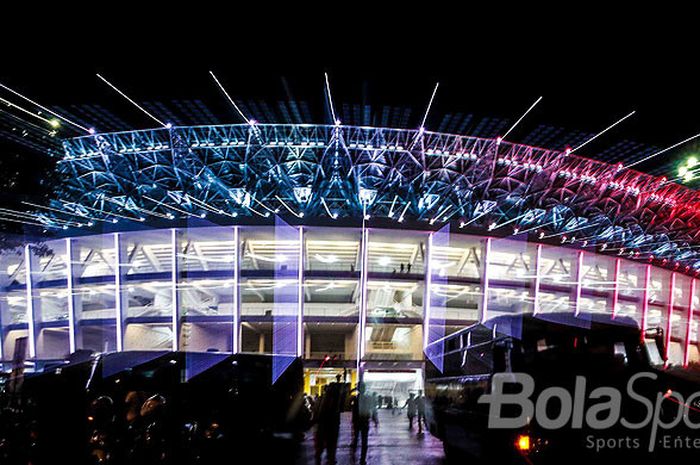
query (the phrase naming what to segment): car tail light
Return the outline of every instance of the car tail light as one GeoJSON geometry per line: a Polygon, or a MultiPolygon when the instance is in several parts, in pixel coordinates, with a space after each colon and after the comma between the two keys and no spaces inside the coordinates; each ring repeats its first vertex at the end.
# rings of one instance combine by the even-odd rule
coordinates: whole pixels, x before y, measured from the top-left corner
{"type": "Polygon", "coordinates": [[[515,443],[516,449],[520,452],[526,453],[530,451],[532,445],[531,436],[524,434],[522,434],[517,436],[515,443]]]}

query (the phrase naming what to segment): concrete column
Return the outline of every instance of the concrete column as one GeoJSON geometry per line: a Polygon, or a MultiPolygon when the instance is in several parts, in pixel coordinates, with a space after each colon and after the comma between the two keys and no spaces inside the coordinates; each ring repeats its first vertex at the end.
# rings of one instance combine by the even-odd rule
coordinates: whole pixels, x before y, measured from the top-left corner
{"type": "Polygon", "coordinates": [[[258,352],[260,353],[264,353],[265,351],[265,334],[263,333],[259,333],[259,341],[258,352]]]}
{"type": "Polygon", "coordinates": [[[39,300],[34,298],[33,289],[33,284],[32,269],[37,264],[31,251],[31,246],[27,244],[24,248],[24,253],[26,280],[27,317],[28,331],[28,340],[29,358],[36,358],[36,337],[37,339],[35,320],[35,316],[39,311],[39,300]]]}
{"type": "Polygon", "coordinates": [[[304,254],[304,230],[303,226],[299,226],[299,244],[298,267],[298,284],[298,297],[297,320],[297,356],[303,357],[304,351],[303,343],[304,339],[303,321],[304,305],[304,269],[305,265],[304,254]]]}
{"type": "Polygon", "coordinates": [[[233,283],[233,318],[232,351],[234,354],[240,352],[241,321],[240,323],[240,291],[239,287],[240,275],[240,251],[239,228],[238,226],[234,226],[233,237],[234,235],[234,258],[233,262],[234,266],[233,283]]]}
{"type": "Polygon", "coordinates": [[[125,320],[128,308],[128,290],[123,287],[125,273],[123,265],[125,261],[126,249],[122,246],[121,233],[114,233],[115,261],[115,307],[116,329],[116,352],[124,351],[125,325],[125,320]]]}
{"type": "Polygon", "coordinates": [[[482,322],[486,320],[488,316],[488,304],[489,282],[489,276],[488,272],[489,258],[491,247],[491,242],[492,240],[489,236],[484,242],[482,251],[481,270],[482,298],[481,304],[480,321],[482,322]]]}
{"type": "Polygon", "coordinates": [[[180,345],[179,337],[180,333],[179,328],[180,312],[178,286],[179,275],[178,264],[179,239],[177,229],[171,229],[171,256],[172,264],[171,281],[172,329],[172,350],[177,351],[180,345]]]}
{"type": "Polygon", "coordinates": [[[68,294],[67,298],[68,314],[69,338],[69,353],[75,352],[78,346],[83,347],[80,338],[78,320],[78,307],[80,303],[77,299],[75,291],[76,270],[75,263],[80,258],[73,253],[73,243],[71,238],[65,239],[66,255],[67,289],[68,294]]]}

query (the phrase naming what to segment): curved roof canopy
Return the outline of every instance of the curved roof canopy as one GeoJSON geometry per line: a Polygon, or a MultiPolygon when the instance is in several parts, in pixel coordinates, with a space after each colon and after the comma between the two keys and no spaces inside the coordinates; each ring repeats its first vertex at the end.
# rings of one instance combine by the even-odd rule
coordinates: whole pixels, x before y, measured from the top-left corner
{"type": "Polygon", "coordinates": [[[58,229],[113,224],[121,230],[140,223],[157,224],[206,217],[212,222],[271,221],[276,215],[297,224],[318,221],[350,223],[371,219],[393,224],[408,223],[436,230],[449,223],[454,230],[483,230],[495,235],[532,235],[535,240],[550,241],[652,262],[690,274],[700,274],[700,203],[696,192],[660,178],[564,152],[489,139],[416,130],[336,125],[240,124],[232,125],[181,127],[93,135],[64,141],[65,156],[57,166],[63,182],[42,221],[49,227],[58,229]]]}

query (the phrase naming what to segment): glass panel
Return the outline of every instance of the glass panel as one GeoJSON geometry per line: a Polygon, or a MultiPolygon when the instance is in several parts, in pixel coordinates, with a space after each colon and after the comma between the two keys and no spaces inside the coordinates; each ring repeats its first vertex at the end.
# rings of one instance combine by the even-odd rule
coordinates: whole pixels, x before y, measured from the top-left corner
{"type": "Polygon", "coordinates": [[[241,312],[242,318],[254,316],[259,317],[272,317],[275,307],[275,291],[279,289],[289,292],[293,292],[296,287],[297,280],[294,278],[272,279],[245,278],[241,280],[241,312]]]}
{"type": "Polygon", "coordinates": [[[360,268],[360,256],[361,230],[356,229],[310,227],[305,229],[305,267],[307,271],[315,272],[326,271],[356,273],[360,268]]]}
{"type": "Polygon", "coordinates": [[[448,326],[460,323],[465,326],[478,321],[481,313],[481,308],[483,293],[481,285],[473,284],[466,285],[458,284],[432,284],[432,295],[434,299],[443,299],[444,305],[443,309],[445,324],[448,326]]]}
{"type": "Polygon", "coordinates": [[[359,283],[357,280],[338,279],[307,279],[304,285],[305,297],[304,314],[305,318],[320,317],[351,317],[357,319],[359,312],[359,302],[360,298],[359,283]]]}
{"type": "Polygon", "coordinates": [[[604,314],[612,315],[613,299],[615,284],[615,266],[616,258],[592,253],[584,253],[581,272],[581,300],[579,304],[579,313],[604,314]]]}
{"type": "Polygon", "coordinates": [[[187,351],[216,351],[229,352],[233,351],[234,294],[233,290],[236,247],[233,228],[206,227],[178,231],[178,294],[180,325],[180,349],[187,351]]]}
{"type": "Polygon", "coordinates": [[[645,286],[645,279],[647,266],[630,260],[622,260],[620,266],[618,281],[618,299],[617,316],[632,318],[639,326],[641,324],[645,286]]]}
{"type": "Polygon", "coordinates": [[[685,339],[688,319],[687,316],[687,311],[682,311],[674,310],[671,319],[671,343],[669,353],[669,363],[675,365],[682,365],[684,358],[684,353],[686,345],[685,339]]]}
{"type": "Polygon", "coordinates": [[[160,230],[158,231],[141,231],[133,233],[124,233],[122,236],[122,244],[126,252],[122,265],[126,270],[127,275],[159,274],[162,275],[167,274],[167,279],[172,269],[171,230],[160,230]]]}
{"type": "MultiPolygon", "coordinates": [[[[254,337],[258,338],[258,350],[281,356],[295,356],[297,350],[299,299],[299,255],[300,251],[299,230],[277,218],[275,228],[241,227],[242,275],[240,284],[241,294],[241,318],[246,324],[243,345],[254,344],[254,337]],[[258,336],[249,336],[251,330],[258,336]]],[[[275,365],[273,378],[285,369],[286,359],[280,358],[280,365],[275,365]]]]}
{"type": "Polygon", "coordinates": [[[369,234],[368,260],[369,272],[385,273],[397,276],[402,274],[411,275],[424,275],[425,247],[427,239],[427,234],[422,232],[404,231],[400,234],[388,231],[371,230],[369,234]]]}
{"type": "Polygon", "coordinates": [[[24,248],[19,248],[17,249],[5,250],[0,253],[0,282],[3,286],[22,285],[26,283],[26,276],[24,254],[24,248]]]}
{"type": "Polygon", "coordinates": [[[447,239],[437,240],[434,238],[431,253],[431,257],[432,261],[431,268],[436,275],[444,277],[455,277],[480,279],[482,271],[481,266],[482,261],[483,239],[472,236],[463,235],[444,232],[443,235],[449,235],[447,239]]]}
{"type": "Polygon", "coordinates": [[[284,234],[279,238],[276,232],[277,228],[269,227],[240,227],[240,235],[242,255],[241,260],[241,270],[246,271],[286,271],[298,268],[298,255],[299,247],[297,230],[292,228],[291,234],[284,234]]]}
{"type": "Polygon", "coordinates": [[[67,259],[66,240],[57,240],[47,242],[41,247],[30,247],[31,259],[31,275],[33,290],[32,294],[34,314],[36,355],[38,359],[55,359],[64,358],[70,353],[68,324],[67,259]]]}
{"type": "Polygon", "coordinates": [[[668,303],[670,279],[671,273],[670,271],[656,267],[652,267],[650,276],[649,303],[653,305],[664,305],[668,303]]]}
{"type": "Polygon", "coordinates": [[[423,318],[423,284],[418,282],[390,281],[369,281],[367,285],[368,293],[368,300],[367,317],[368,321],[374,318],[423,318]]]}
{"type": "Polygon", "coordinates": [[[524,241],[517,241],[502,239],[492,239],[489,255],[488,276],[489,274],[490,284],[495,281],[517,282],[528,286],[533,283],[536,275],[535,265],[536,245],[530,244],[524,241]]]}
{"type": "Polygon", "coordinates": [[[698,338],[699,334],[700,326],[700,312],[694,313],[690,328],[690,344],[688,357],[689,359],[689,363],[693,363],[696,364],[700,363],[700,343],[698,338]]]}
{"type": "Polygon", "coordinates": [[[115,242],[113,234],[100,235],[76,238],[71,240],[74,281],[74,293],[73,298],[75,309],[77,332],[76,348],[102,352],[116,351],[116,318],[117,314],[116,303],[115,271],[116,267],[115,242]]]}
{"type": "Polygon", "coordinates": [[[534,309],[534,290],[536,274],[536,246],[523,241],[517,241],[501,239],[493,239],[488,257],[489,292],[488,297],[487,319],[506,314],[517,314],[532,313],[534,309]]]}
{"type": "Polygon", "coordinates": [[[171,350],[173,341],[172,322],[173,299],[172,290],[172,233],[169,229],[159,231],[143,231],[121,234],[121,265],[124,276],[122,283],[123,298],[125,302],[124,341],[124,350],[171,350]]]}
{"type": "Polygon", "coordinates": [[[25,286],[26,278],[24,259],[24,248],[0,251],[0,334],[4,338],[0,342],[2,346],[2,355],[4,360],[11,360],[14,352],[15,338],[27,335],[27,311],[26,290],[25,286]]]}
{"type": "Polygon", "coordinates": [[[537,312],[546,313],[560,312],[571,313],[575,312],[575,306],[579,251],[558,247],[542,246],[539,261],[539,284],[537,312]]]}
{"type": "Polygon", "coordinates": [[[450,234],[450,225],[446,226],[431,235],[430,243],[430,311],[425,313],[428,320],[423,327],[428,329],[424,340],[426,357],[441,371],[443,366],[444,338],[448,331],[455,331],[450,328],[461,323],[465,326],[479,320],[482,292],[479,284],[482,271],[481,257],[484,246],[483,241],[473,237],[450,234]]]}
{"type": "Polygon", "coordinates": [[[368,324],[366,330],[366,345],[365,358],[369,360],[420,360],[423,356],[422,326],[418,324],[414,325],[388,324],[379,323],[375,324],[368,324]]]}

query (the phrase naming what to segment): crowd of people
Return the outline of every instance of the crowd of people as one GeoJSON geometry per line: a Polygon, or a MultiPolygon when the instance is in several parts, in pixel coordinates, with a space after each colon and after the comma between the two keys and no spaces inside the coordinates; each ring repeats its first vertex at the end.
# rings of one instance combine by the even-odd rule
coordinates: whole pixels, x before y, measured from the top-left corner
{"type": "MultiPolygon", "coordinates": [[[[369,432],[371,427],[378,428],[379,422],[378,409],[383,408],[389,409],[392,415],[396,414],[399,407],[397,400],[392,396],[381,396],[376,393],[368,393],[365,384],[360,382],[354,390],[350,390],[349,384],[341,381],[341,376],[337,375],[336,381],[325,386],[322,395],[310,399],[313,411],[315,454],[315,461],[317,465],[321,465],[324,452],[328,465],[336,464],[336,456],[337,452],[342,412],[349,409],[351,413],[352,431],[351,449],[353,456],[357,456],[358,442],[360,447],[360,465],[366,464],[368,450],[369,432]]],[[[423,435],[423,429],[426,424],[425,417],[426,399],[419,390],[418,395],[411,393],[402,408],[406,410],[409,431],[413,431],[415,425],[418,435],[423,435]]]]}

